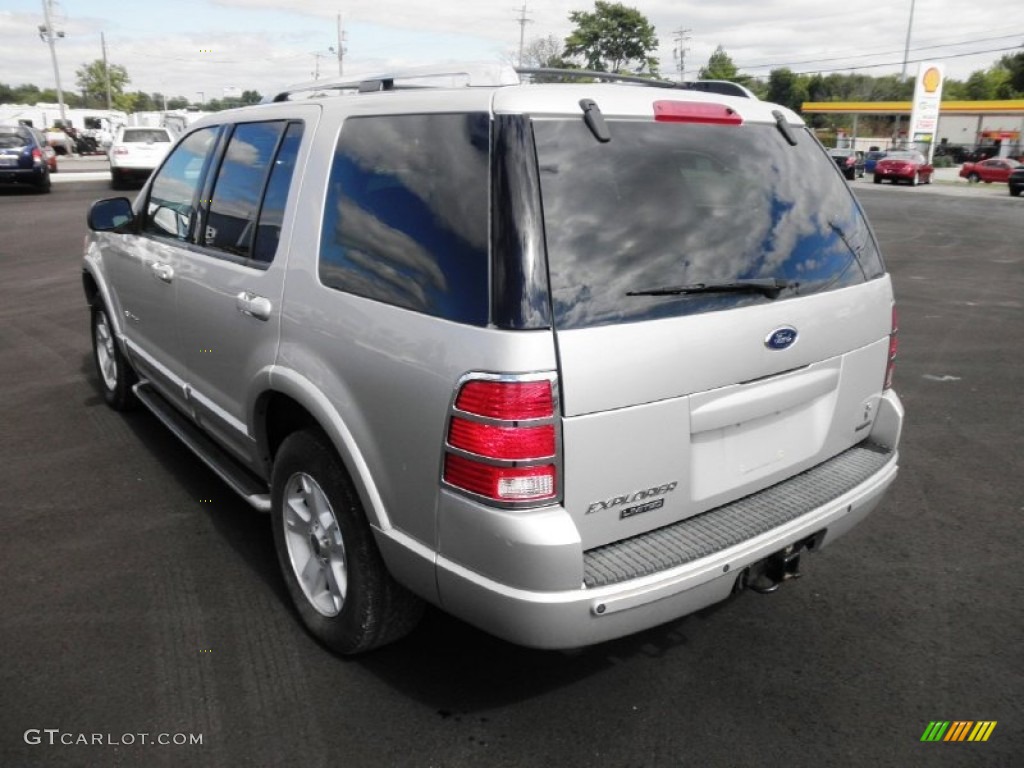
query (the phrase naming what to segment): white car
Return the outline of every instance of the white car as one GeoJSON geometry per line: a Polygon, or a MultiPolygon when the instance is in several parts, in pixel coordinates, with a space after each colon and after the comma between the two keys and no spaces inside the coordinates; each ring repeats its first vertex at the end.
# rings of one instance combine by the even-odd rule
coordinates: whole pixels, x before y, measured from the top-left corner
{"type": "Polygon", "coordinates": [[[111,175],[111,186],[116,190],[129,181],[144,182],[160,164],[172,145],[173,135],[164,127],[124,127],[119,129],[108,153],[111,175]]]}

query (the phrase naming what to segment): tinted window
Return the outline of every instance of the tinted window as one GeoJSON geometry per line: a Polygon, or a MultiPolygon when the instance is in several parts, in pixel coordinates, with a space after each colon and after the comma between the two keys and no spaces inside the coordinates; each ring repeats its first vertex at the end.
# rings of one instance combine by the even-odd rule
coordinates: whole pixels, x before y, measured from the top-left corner
{"type": "Polygon", "coordinates": [[[284,122],[240,123],[234,131],[222,160],[213,191],[206,225],[203,229],[201,244],[245,258],[249,256],[262,191],[281,136],[286,126],[284,122]]]}
{"type": "Polygon", "coordinates": [[[774,125],[717,126],[682,123],[610,122],[611,142],[598,143],[582,120],[534,121],[556,326],[570,328],[684,315],[771,301],[760,293],[694,294],[679,296],[630,296],[626,293],[686,285],[727,283],[746,279],[777,278],[800,284],[783,292],[775,301],[858,283],[883,274],[878,252],[859,207],[831,161],[809,134],[798,134],[797,146],[789,145],[774,125]]]}
{"type": "Polygon", "coordinates": [[[270,262],[274,257],[278,244],[283,216],[303,130],[302,123],[290,123],[273,165],[261,208],[252,257],[257,261],[270,262]]]}
{"type": "Polygon", "coordinates": [[[0,128],[0,148],[20,148],[31,144],[31,135],[28,129],[24,128],[0,128]]]}
{"type": "Polygon", "coordinates": [[[139,143],[170,142],[169,134],[165,130],[150,129],[133,129],[123,131],[122,143],[139,143]]]}
{"type": "Polygon", "coordinates": [[[485,325],[488,318],[488,261],[489,117],[485,114],[454,114],[354,118],[346,121],[337,145],[331,172],[320,251],[320,277],[325,285],[394,305],[463,322],[485,325]]]}
{"type": "Polygon", "coordinates": [[[143,232],[185,240],[189,234],[197,209],[197,188],[201,180],[203,167],[213,145],[218,128],[212,127],[199,130],[186,137],[172,152],[153,180],[142,228],[143,232]]]}

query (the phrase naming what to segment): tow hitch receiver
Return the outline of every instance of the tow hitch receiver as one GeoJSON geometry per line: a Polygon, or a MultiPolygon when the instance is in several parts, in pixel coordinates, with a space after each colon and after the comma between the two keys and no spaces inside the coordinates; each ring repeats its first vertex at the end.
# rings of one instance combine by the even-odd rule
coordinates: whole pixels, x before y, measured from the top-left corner
{"type": "Polygon", "coordinates": [[[761,594],[768,594],[776,591],[783,581],[802,577],[800,569],[800,559],[803,552],[817,549],[824,537],[824,530],[793,544],[746,568],[741,584],[761,594]]]}

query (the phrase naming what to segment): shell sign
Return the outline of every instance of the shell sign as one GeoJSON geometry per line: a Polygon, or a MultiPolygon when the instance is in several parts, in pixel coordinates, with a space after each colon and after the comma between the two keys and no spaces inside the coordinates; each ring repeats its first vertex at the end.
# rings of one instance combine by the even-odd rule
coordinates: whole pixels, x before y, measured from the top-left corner
{"type": "Polygon", "coordinates": [[[931,94],[937,91],[941,84],[942,80],[942,76],[940,70],[936,67],[932,66],[925,71],[922,77],[922,85],[925,92],[931,94]]]}
{"type": "Polygon", "coordinates": [[[908,136],[912,146],[925,154],[931,160],[934,138],[937,132],[943,79],[943,64],[930,62],[921,64],[916,81],[913,104],[908,136]]]}

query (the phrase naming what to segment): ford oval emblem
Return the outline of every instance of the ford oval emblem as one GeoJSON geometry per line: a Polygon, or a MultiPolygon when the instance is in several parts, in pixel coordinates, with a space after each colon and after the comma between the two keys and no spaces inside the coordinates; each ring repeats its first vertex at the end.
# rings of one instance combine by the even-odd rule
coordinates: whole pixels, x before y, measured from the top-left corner
{"type": "Polygon", "coordinates": [[[797,330],[792,327],[786,326],[777,329],[770,333],[765,340],[765,346],[774,350],[781,350],[789,348],[796,342],[798,335],[797,330]]]}

